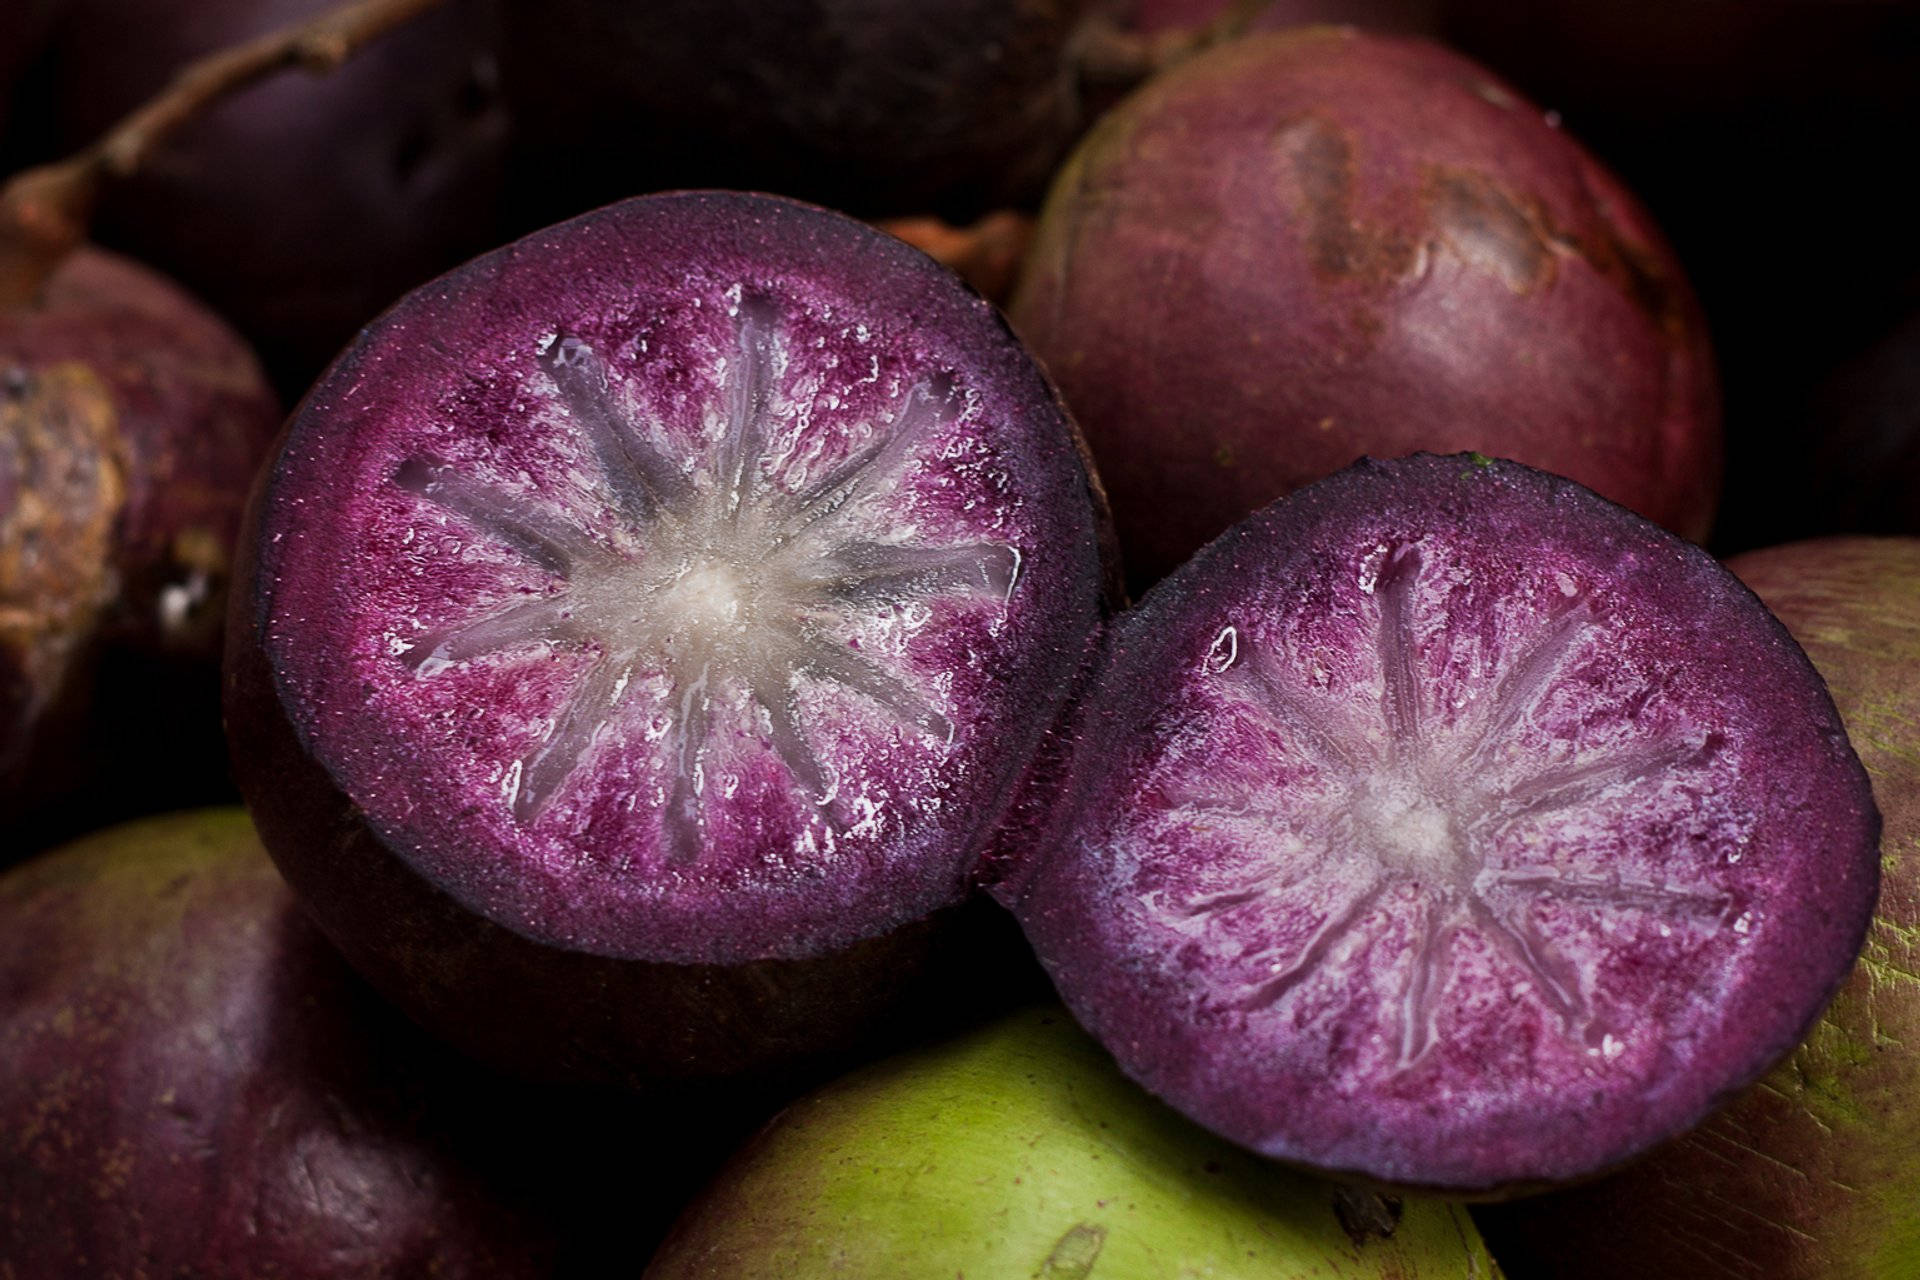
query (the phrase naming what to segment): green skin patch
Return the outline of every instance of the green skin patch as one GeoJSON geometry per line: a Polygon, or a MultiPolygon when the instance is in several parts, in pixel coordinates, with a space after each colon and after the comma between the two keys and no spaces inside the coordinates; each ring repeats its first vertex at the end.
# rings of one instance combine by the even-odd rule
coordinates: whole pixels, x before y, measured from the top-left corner
{"type": "Polygon", "coordinates": [[[1920,542],[1861,540],[1803,544],[1747,557],[1733,564],[1801,641],[1830,687],[1884,813],[1881,902],[1856,969],[1803,1045],[1738,1103],[1687,1141],[1705,1152],[1746,1148],[1748,1169],[1773,1173],[1780,1185],[1753,1198],[1770,1221],[1754,1229],[1779,1237],[1793,1263],[1780,1276],[1920,1275],[1920,1217],[1913,1208],[1920,1191],[1920,1157],[1907,1122],[1920,1072],[1911,1042],[1920,1025],[1920,840],[1920,658],[1920,542]]]}
{"type": "Polygon", "coordinates": [[[1063,1010],[1026,1011],[958,1041],[873,1067],[793,1106],[760,1135],[681,1222],[646,1274],[648,1280],[725,1275],[1039,1277],[1049,1280],[1125,1280],[1192,1275],[1224,1280],[1325,1276],[1351,1278],[1493,1277],[1499,1275],[1463,1208],[1432,1201],[1400,1201],[1340,1187],[1255,1158],[1204,1133],[1130,1084],[1063,1010]]]}

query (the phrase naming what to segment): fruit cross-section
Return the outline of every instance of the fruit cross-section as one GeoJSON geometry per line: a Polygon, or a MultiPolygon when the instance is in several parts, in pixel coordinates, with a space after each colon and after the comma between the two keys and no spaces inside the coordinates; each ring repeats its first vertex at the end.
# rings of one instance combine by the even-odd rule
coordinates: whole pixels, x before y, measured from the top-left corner
{"type": "Polygon", "coordinates": [[[1417,658],[1416,584],[1426,552],[1413,544],[1375,547],[1363,562],[1361,588],[1374,600],[1379,699],[1372,721],[1348,726],[1329,716],[1283,662],[1240,641],[1236,627],[1224,628],[1208,656],[1208,672],[1234,689],[1232,703],[1278,738],[1285,756],[1305,768],[1305,783],[1286,792],[1201,781],[1179,796],[1184,821],[1242,827],[1269,855],[1237,869],[1229,880],[1159,902],[1173,920],[1234,924],[1224,918],[1316,879],[1338,887],[1306,935],[1286,935],[1258,959],[1259,976],[1238,995],[1239,1008],[1253,1012],[1278,1005],[1326,964],[1332,950],[1357,930],[1375,932],[1396,917],[1411,922],[1399,1000],[1387,1016],[1397,1027],[1397,1063],[1409,1067],[1433,1046],[1437,1003],[1459,935],[1474,934],[1530,986],[1568,1034],[1599,1054],[1617,1053],[1622,1041],[1587,996],[1581,968],[1530,921],[1526,899],[1543,894],[1581,911],[1645,913],[1743,931],[1752,923],[1741,895],[1723,888],[1658,882],[1627,873],[1589,874],[1507,853],[1528,849],[1526,837],[1502,839],[1533,821],[1659,787],[1709,764],[1719,745],[1713,735],[1667,727],[1607,746],[1540,758],[1515,736],[1551,687],[1603,637],[1591,600],[1569,582],[1557,609],[1510,659],[1479,681],[1456,715],[1441,708],[1417,658]]]}
{"type": "Polygon", "coordinates": [[[893,491],[935,432],[967,410],[952,380],[931,374],[910,385],[886,420],[875,421],[839,456],[799,461],[779,403],[778,376],[786,361],[777,304],[747,296],[737,307],[737,348],[721,381],[720,434],[704,456],[685,466],[617,392],[619,375],[588,341],[555,333],[538,354],[539,375],[597,461],[602,485],[630,545],[610,545],[553,504],[518,497],[420,455],[399,466],[393,481],[442,513],[500,541],[551,576],[546,591],[494,605],[421,635],[400,658],[425,680],[451,665],[542,646],[571,647],[594,655],[543,739],[519,760],[510,803],[517,821],[534,823],[601,737],[614,731],[628,702],[649,689],[667,736],[661,814],[673,859],[692,862],[700,849],[699,796],[708,783],[704,757],[718,717],[737,704],[829,825],[836,822],[837,780],[809,742],[795,687],[804,678],[829,682],[868,700],[908,730],[950,743],[955,728],[933,694],[834,637],[825,625],[850,609],[912,605],[937,595],[980,592],[1004,599],[1017,581],[1020,556],[1014,547],[987,542],[935,545],[879,540],[850,528],[845,516],[893,491]]]}

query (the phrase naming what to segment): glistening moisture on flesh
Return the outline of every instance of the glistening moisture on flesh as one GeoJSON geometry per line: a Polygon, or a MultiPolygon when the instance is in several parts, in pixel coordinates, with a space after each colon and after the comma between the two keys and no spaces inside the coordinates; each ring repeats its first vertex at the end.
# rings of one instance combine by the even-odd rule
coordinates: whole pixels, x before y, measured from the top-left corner
{"type": "Polygon", "coordinates": [[[591,655],[543,737],[511,764],[507,787],[514,822],[531,827],[569,788],[592,787],[592,753],[623,724],[623,708],[641,696],[658,709],[662,846],[669,862],[692,863],[702,856],[704,815],[716,783],[711,758],[716,740],[741,728],[766,745],[827,834],[858,817],[858,804],[819,748],[801,696],[809,682],[830,685],[937,750],[951,749],[957,727],[939,688],[849,644],[835,628],[855,612],[886,606],[924,619],[933,601],[963,596],[1003,606],[1020,580],[1021,552],[998,541],[893,540],[884,524],[858,518],[864,507],[886,501],[967,406],[951,376],[930,370],[909,383],[884,418],[856,425],[844,450],[809,469],[791,465],[779,387],[792,356],[777,305],[748,295],[736,306],[734,346],[719,377],[719,432],[691,462],[619,393],[605,353],[583,338],[559,331],[541,342],[536,364],[598,471],[597,482],[618,526],[611,541],[561,503],[511,493],[430,456],[410,456],[393,473],[394,483],[452,520],[504,545],[550,581],[543,592],[488,604],[412,639],[399,659],[423,681],[465,664],[546,648],[591,655]]]}
{"type": "MultiPolygon", "coordinates": [[[[1570,855],[1593,829],[1681,830],[1701,825],[1698,793],[1727,744],[1679,714],[1620,716],[1610,731],[1579,742],[1561,740],[1544,708],[1608,651],[1608,623],[1590,588],[1564,577],[1531,611],[1529,630],[1484,671],[1449,684],[1422,661],[1421,580],[1437,550],[1411,543],[1376,545],[1360,561],[1354,714],[1346,714],[1279,652],[1253,642],[1231,621],[1217,632],[1200,677],[1246,736],[1279,758],[1280,774],[1270,779],[1182,763],[1163,769],[1171,830],[1205,841],[1213,859],[1202,874],[1166,879],[1144,894],[1144,909],[1175,953],[1197,947],[1233,979],[1222,996],[1234,1017],[1306,1019],[1345,967],[1375,943],[1393,962],[1377,1020],[1382,1045],[1368,1057],[1389,1074],[1414,1068],[1436,1048],[1444,989],[1458,974],[1539,1006],[1572,1052],[1604,1061],[1627,1052],[1627,1033],[1595,997],[1591,955],[1576,942],[1582,929],[1650,929],[1667,939],[1691,930],[1739,938],[1755,923],[1747,900],[1708,867],[1648,856],[1585,859],[1570,855]]],[[[1225,749],[1202,730],[1191,760],[1218,759],[1225,749]]],[[[1738,839],[1716,838],[1728,860],[1738,860],[1738,839]]]]}

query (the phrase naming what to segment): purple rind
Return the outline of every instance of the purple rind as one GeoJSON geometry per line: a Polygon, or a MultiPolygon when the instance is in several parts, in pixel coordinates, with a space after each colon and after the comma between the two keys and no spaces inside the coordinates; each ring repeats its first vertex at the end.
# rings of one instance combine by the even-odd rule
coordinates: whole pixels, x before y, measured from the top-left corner
{"type": "Polygon", "coordinates": [[[616,205],[506,247],[420,291],[369,328],[311,393],[259,483],[244,542],[246,592],[236,596],[230,620],[227,706],[235,772],[275,859],[327,933],[374,983],[428,1026],[486,1059],[535,1074],[627,1080],[763,1072],[795,1058],[844,1046],[872,1027],[876,1008],[898,1004],[937,941],[948,947],[978,854],[1041,733],[1056,715],[1100,613],[1109,575],[1096,488],[1055,394],[993,311],[924,255],[848,219],[790,202],[732,193],[684,193],[616,205]],[[1002,663],[996,715],[966,709],[962,729],[979,726],[976,774],[963,775],[942,811],[959,817],[865,870],[841,864],[841,888],[826,879],[678,903],[596,904],[589,889],[494,872],[477,853],[489,836],[464,800],[437,801],[414,761],[421,744],[396,738],[366,757],[362,695],[346,665],[312,657],[343,618],[356,588],[326,580],[322,565],[352,562],[335,539],[341,495],[394,474],[327,421],[342,415],[378,415],[445,371],[458,382],[462,348],[482,348],[504,330],[547,325],[556,290],[669,288],[685,266],[674,254],[705,258],[694,273],[731,271],[758,252],[780,282],[826,273],[844,298],[890,297],[916,333],[932,333],[1018,442],[1027,534],[1054,556],[1026,556],[1008,625],[1034,629],[1023,656],[1002,663]],[[412,771],[406,805],[391,804],[393,778],[412,771]]]}
{"type": "MultiPolygon", "coordinates": [[[[1877,887],[1878,812],[1824,685],[1790,636],[1745,587],[1702,552],[1567,480],[1473,455],[1419,456],[1391,463],[1364,461],[1263,510],[1220,537],[1109,630],[1090,695],[1061,738],[1057,807],[1025,836],[1026,854],[996,864],[993,894],[1014,912],[1070,1008],[1143,1085],[1207,1127],[1270,1156],[1380,1183],[1494,1197],[1589,1176],[1680,1132],[1746,1085],[1797,1043],[1844,978],[1866,932],[1877,887]],[[1140,796],[1157,736],[1192,724],[1180,702],[1232,609],[1255,614],[1346,540],[1478,521],[1519,546],[1551,545],[1607,572],[1599,588],[1638,607],[1673,657],[1675,676],[1713,690],[1714,729],[1751,758],[1752,863],[1785,854],[1771,881],[1742,886],[1766,951],[1737,965],[1710,1022],[1655,1048],[1686,1059],[1639,1090],[1617,1081],[1542,1087],[1529,1077],[1470,1074],[1553,1031],[1544,1004],[1516,1022],[1489,1020],[1459,1052],[1438,1041],[1454,1079],[1416,1056],[1406,1072],[1428,1076],[1422,1092],[1399,1094],[1379,1080],[1334,1079],[1317,1058],[1287,1068],[1283,1054],[1213,996],[1204,954],[1172,955],[1130,929],[1138,885],[1103,874],[1106,832],[1140,796]]],[[[1649,639],[1627,634],[1599,667],[1643,662],[1649,639]]],[[[1662,997],[1673,1005],[1702,968],[1662,997]]],[[[1235,761],[1215,749],[1208,762],[1230,772],[1235,761]]],[[[1158,856],[1182,858],[1177,842],[1158,856]]],[[[1367,976],[1341,973],[1343,987],[1367,976]]]]}

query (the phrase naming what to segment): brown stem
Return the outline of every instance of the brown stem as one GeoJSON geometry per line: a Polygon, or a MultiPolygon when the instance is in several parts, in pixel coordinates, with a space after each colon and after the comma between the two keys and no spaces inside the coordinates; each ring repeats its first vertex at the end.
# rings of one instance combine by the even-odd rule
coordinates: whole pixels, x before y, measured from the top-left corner
{"type": "Polygon", "coordinates": [[[1130,30],[1108,18],[1094,21],[1083,30],[1074,63],[1084,85],[1110,91],[1124,91],[1154,75],[1209,48],[1242,36],[1271,5],[1274,0],[1233,0],[1215,18],[1195,26],[1147,33],[1130,30]]]}
{"type": "Polygon", "coordinates": [[[880,228],[918,248],[951,269],[990,301],[1004,305],[1010,293],[1033,233],[1033,218],[1005,210],[989,214],[970,226],[956,227],[933,217],[896,218],[877,223],[880,228]]]}
{"type": "Polygon", "coordinates": [[[65,160],[20,172],[0,188],[0,308],[31,305],[58,264],[85,240],[95,206],[108,183],[136,174],[159,144],[223,98],[282,69],[297,66],[319,74],[333,70],[364,45],[445,0],[348,0],[320,15],[202,57],[184,67],[162,91],[89,146],[65,160]]]}

